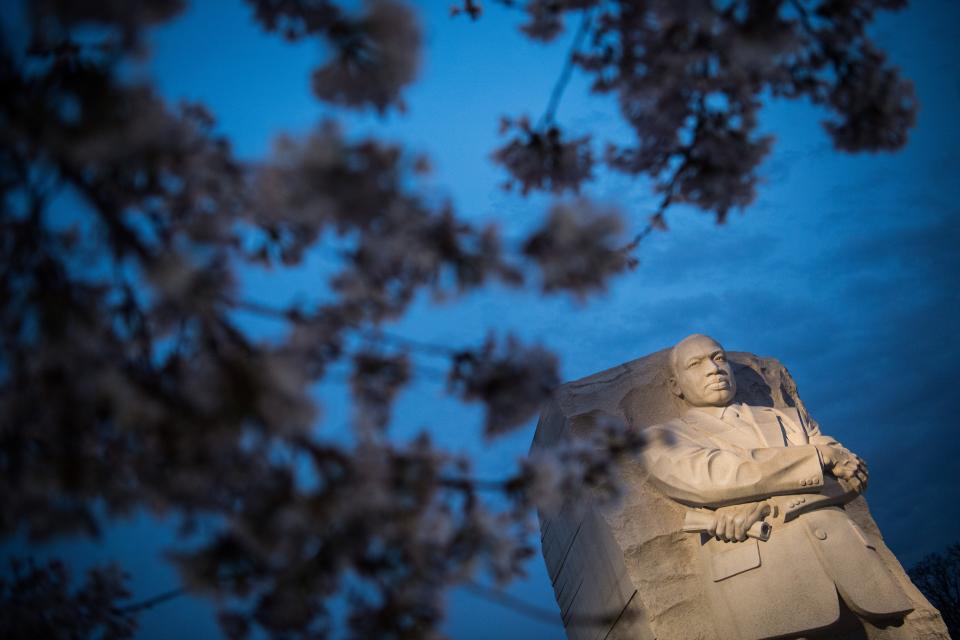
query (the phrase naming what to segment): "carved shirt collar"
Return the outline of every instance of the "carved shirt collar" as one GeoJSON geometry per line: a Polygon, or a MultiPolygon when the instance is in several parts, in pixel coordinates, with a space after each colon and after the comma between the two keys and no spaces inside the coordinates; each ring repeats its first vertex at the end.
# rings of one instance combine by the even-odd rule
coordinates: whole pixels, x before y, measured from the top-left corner
{"type": "Polygon", "coordinates": [[[693,407],[687,411],[689,412],[699,411],[706,414],[721,420],[725,417],[739,417],[741,413],[740,404],[738,403],[731,403],[730,405],[719,407],[712,406],[702,407],[693,407]]]}

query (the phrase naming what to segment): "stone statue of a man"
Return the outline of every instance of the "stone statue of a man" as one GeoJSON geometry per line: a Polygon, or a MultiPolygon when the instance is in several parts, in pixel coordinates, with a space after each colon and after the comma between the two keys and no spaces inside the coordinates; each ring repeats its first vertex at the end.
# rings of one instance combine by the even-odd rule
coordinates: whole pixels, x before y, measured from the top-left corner
{"type": "Polygon", "coordinates": [[[700,524],[694,527],[700,536],[699,555],[707,596],[720,623],[739,638],[803,637],[866,638],[864,627],[879,628],[897,624],[913,607],[865,534],[846,513],[843,507],[867,488],[867,465],[834,439],[822,434],[818,425],[798,411],[732,404],[737,385],[723,347],[705,335],[692,335],[678,343],[669,355],[672,373],[668,386],[687,408],[681,417],[650,428],[644,461],[654,485],[669,498],[689,508],[700,524]],[[759,522],[764,523],[764,535],[753,535],[759,522]]]}

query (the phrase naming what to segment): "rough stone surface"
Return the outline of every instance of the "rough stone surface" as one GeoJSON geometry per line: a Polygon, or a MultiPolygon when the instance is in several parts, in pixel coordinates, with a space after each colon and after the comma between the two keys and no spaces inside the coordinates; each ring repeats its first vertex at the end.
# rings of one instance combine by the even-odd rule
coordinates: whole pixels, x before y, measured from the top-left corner
{"type": "MultiPolygon", "coordinates": [[[[612,507],[568,505],[557,513],[540,513],[544,555],[570,639],[722,639],[727,637],[710,607],[698,561],[699,535],[681,532],[686,508],[661,493],[649,480],[639,459],[624,466],[622,473],[628,490],[624,499],[612,507]]],[[[599,415],[609,414],[625,418],[633,428],[642,429],[679,417],[686,407],[668,390],[669,350],[664,350],[561,386],[544,410],[534,438],[533,449],[590,432],[599,415]]],[[[885,543],[862,497],[845,506],[848,514],[868,536],[887,567],[914,607],[901,626],[882,629],[869,626],[850,637],[892,639],[949,639],[941,617],[912,584],[885,543]]],[[[736,402],[781,409],[796,407],[806,413],[791,375],[777,360],[740,352],[727,352],[737,384],[736,402]]]]}

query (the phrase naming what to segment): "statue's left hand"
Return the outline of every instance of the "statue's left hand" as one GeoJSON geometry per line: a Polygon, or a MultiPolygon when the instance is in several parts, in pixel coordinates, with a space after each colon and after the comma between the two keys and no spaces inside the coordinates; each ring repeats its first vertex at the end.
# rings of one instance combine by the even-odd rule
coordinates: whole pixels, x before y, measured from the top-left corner
{"type": "Polygon", "coordinates": [[[714,511],[714,523],[706,530],[708,534],[715,536],[717,540],[732,541],[744,541],[747,537],[747,530],[756,522],[770,514],[771,508],[767,502],[754,502],[718,508],[714,511]]]}

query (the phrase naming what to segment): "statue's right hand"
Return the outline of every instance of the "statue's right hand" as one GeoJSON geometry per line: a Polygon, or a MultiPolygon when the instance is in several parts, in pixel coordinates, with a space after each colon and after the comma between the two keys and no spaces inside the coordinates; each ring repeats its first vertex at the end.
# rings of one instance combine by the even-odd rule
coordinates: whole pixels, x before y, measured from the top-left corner
{"type": "Polygon", "coordinates": [[[821,456],[824,468],[837,478],[846,490],[861,493],[865,491],[868,478],[866,463],[858,456],[839,444],[833,445],[822,444],[816,446],[821,456]]]}

